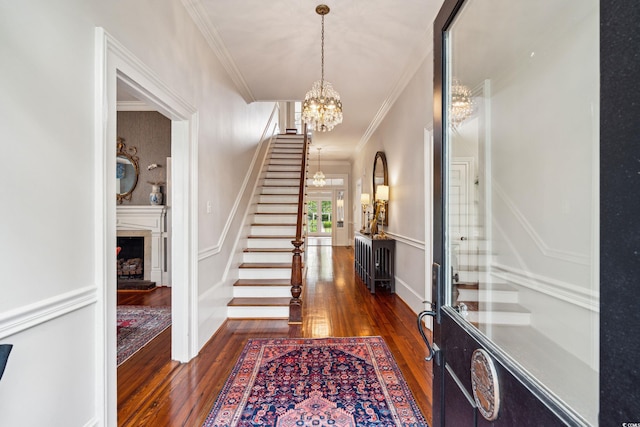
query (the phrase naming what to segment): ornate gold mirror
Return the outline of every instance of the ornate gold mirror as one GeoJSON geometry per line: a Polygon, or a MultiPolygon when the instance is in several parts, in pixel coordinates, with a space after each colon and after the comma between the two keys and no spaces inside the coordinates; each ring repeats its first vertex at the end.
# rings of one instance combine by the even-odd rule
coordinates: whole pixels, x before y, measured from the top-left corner
{"type": "Polygon", "coordinates": [[[116,165],[116,195],[118,204],[122,204],[123,200],[131,201],[132,193],[137,185],[139,174],[139,166],[136,147],[127,147],[123,138],[118,137],[117,142],[116,165]]]}
{"type": "MultiPolygon", "coordinates": [[[[378,186],[383,185],[388,186],[388,174],[386,157],[383,151],[378,151],[375,156],[373,165],[372,180],[372,186],[374,202],[378,191],[378,186]]],[[[389,211],[387,203],[385,214],[382,218],[378,218],[382,225],[388,225],[389,211]]]]}

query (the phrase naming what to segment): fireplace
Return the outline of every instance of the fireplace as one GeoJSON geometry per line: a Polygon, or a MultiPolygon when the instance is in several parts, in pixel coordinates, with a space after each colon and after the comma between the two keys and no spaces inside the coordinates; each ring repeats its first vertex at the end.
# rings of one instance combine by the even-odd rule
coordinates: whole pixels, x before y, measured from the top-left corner
{"type": "Polygon", "coordinates": [[[117,276],[118,280],[126,280],[135,279],[144,280],[144,237],[132,236],[129,237],[121,236],[117,238],[117,247],[120,248],[117,258],[117,276]]]}
{"type": "MultiPolygon", "coordinates": [[[[140,257],[142,265],[142,277],[136,272],[127,276],[136,276],[136,280],[142,280],[152,282],[159,286],[170,285],[170,273],[167,269],[166,251],[167,241],[166,215],[167,211],[167,206],[135,206],[126,205],[117,207],[117,215],[116,219],[118,247],[123,238],[130,239],[135,238],[138,249],[133,253],[123,253],[122,249],[118,258],[136,259],[140,257]],[[140,255],[140,244],[142,248],[142,255],[140,255]]],[[[137,270],[137,265],[133,264],[128,266],[130,272],[137,270]]],[[[118,282],[131,279],[126,279],[118,273],[118,282]]]]}

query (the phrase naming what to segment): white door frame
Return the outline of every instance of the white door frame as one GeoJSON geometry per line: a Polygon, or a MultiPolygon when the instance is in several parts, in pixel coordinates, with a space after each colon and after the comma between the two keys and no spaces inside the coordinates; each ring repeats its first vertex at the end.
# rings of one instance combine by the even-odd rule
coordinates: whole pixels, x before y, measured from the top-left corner
{"type": "Polygon", "coordinates": [[[116,256],[115,251],[116,237],[115,162],[116,148],[117,82],[123,84],[135,95],[171,120],[173,198],[172,243],[172,359],[185,363],[198,353],[197,333],[198,305],[197,279],[198,275],[197,238],[197,140],[198,118],[197,111],[161,81],[150,69],[103,29],[96,28],[95,38],[96,54],[95,99],[95,186],[95,278],[97,290],[96,321],[96,394],[97,416],[103,420],[99,425],[117,426],[116,308],[117,302],[116,256]]]}

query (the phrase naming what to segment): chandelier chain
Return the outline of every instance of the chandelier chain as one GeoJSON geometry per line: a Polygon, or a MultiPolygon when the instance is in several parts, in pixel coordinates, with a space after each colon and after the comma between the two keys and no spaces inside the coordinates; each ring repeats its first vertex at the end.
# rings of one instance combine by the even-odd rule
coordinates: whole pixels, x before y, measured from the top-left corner
{"type": "Polygon", "coordinates": [[[324,88],[324,40],[325,36],[324,27],[324,15],[322,15],[321,18],[321,23],[322,21],[321,28],[321,96],[324,88]]]}
{"type": "Polygon", "coordinates": [[[324,17],[330,10],[327,5],[321,4],[316,7],[316,13],[321,15],[321,79],[314,82],[311,89],[306,93],[302,107],[301,118],[308,126],[313,131],[325,132],[330,131],[338,124],[342,123],[342,105],[339,94],[333,88],[332,83],[325,81],[324,68],[324,61],[325,57],[324,46],[325,36],[324,17]]]}

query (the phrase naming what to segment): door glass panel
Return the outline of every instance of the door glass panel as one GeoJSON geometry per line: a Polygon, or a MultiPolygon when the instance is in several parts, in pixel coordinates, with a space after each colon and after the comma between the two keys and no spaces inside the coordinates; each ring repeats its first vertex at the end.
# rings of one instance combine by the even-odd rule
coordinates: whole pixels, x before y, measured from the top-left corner
{"type": "Polygon", "coordinates": [[[333,214],[332,193],[330,190],[325,192],[315,192],[309,195],[307,210],[307,223],[309,235],[314,236],[330,236],[332,231],[333,223],[333,214]]]}
{"type": "Polygon", "coordinates": [[[599,347],[599,243],[598,239],[599,101],[599,5],[597,0],[488,1],[468,0],[445,35],[445,123],[445,151],[447,159],[446,269],[449,304],[459,308],[460,319],[476,328],[538,382],[592,424],[597,424],[599,347]]]}

